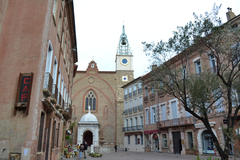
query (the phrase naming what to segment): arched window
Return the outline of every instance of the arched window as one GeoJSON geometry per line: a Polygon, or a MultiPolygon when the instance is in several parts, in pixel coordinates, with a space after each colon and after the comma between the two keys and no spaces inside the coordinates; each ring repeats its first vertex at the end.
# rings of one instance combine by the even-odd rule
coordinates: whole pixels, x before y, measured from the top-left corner
{"type": "Polygon", "coordinates": [[[85,99],[85,111],[89,110],[88,109],[89,104],[90,106],[92,111],[96,111],[96,99],[97,101],[96,96],[95,92],[94,92],[91,90],[86,94],[85,99]]]}
{"type": "Polygon", "coordinates": [[[51,41],[49,40],[48,48],[47,55],[46,65],[45,72],[47,73],[51,73],[52,58],[53,53],[53,49],[51,41]]]}

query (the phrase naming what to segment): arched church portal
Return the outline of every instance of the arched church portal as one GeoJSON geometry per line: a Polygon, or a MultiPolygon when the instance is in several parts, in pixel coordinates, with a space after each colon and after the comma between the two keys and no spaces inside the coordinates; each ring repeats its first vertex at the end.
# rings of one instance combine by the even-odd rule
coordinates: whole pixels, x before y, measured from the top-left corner
{"type": "Polygon", "coordinates": [[[89,131],[85,131],[83,135],[83,142],[85,140],[87,142],[88,146],[91,146],[93,143],[93,136],[92,132],[88,130],[89,131]]]}

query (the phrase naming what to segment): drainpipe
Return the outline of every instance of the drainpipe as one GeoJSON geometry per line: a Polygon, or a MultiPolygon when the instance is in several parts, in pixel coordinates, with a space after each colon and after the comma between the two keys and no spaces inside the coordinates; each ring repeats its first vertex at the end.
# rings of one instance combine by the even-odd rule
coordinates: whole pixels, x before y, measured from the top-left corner
{"type": "MultiPolygon", "coordinates": [[[[160,124],[160,115],[159,115],[159,110],[161,109],[159,108],[159,96],[157,91],[157,107],[158,107],[157,112],[158,112],[158,122],[157,123],[160,124]]],[[[158,146],[159,146],[159,152],[161,152],[162,151],[161,145],[160,145],[160,133],[159,133],[159,141],[158,142],[159,143],[158,146]]],[[[159,127],[157,127],[159,131],[160,129],[159,127]]],[[[158,125],[157,125],[158,126],[158,125]]],[[[159,126],[160,126],[160,125],[159,126]]]]}

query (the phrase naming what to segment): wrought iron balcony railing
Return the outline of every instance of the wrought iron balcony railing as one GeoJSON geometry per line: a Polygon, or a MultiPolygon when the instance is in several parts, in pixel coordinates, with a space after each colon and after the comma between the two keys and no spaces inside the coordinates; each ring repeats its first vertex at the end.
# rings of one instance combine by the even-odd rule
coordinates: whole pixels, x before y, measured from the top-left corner
{"type": "Polygon", "coordinates": [[[133,112],[137,112],[137,106],[136,106],[134,107],[133,108],[133,112]]]}
{"type": "Polygon", "coordinates": [[[123,127],[122,130],[123,132],[132,131],[138,131],[143,130],[143,125],[137,125],[139,126],[135,126],[123,127]]]}
{"type": "Polygon", "coordinates": [[[142,88],[139,88],[138,90],[138,94],[142,93],[142,88]]]}
{"type": "Polygon", "coordinates": [[[134,90],[133,93],[134,96],[137,95],[137,90],[134,90]]]}
{"type": "Polygon", "coordinates": [[[143,110],[143,105],[142,104],[138,106],[138,110],[143,110]]]}
{"type": "Polygon", "coordinates": [[[61,108],[62,99],[61,94],[62,93],[58,92],[57,101],[57,106],[56,104],[57,108],[57,109],[61,108]]]}
{"type": "Polygon", "coordinates": [[[150,99],[153,100],[155,99],[155,93],[151,93],[150,95],[150,99]]]}
{"type": "Polygon", "coordinates": [[[125,96],[124,94],[124,99],[127,99],[128,97],[127,93],[125,96]]]}
{"type": "Polygon", "coordinates": [[[147,103],[148,101],[148,96],[145,96],[144,98],[144,102],[147,103]]]}
{"type": "Polygon", "coordinates": [[[132,108],[129,108],[128,111],[130,113],[132,113],[132,108]]]}
{"type": "Polygon", "coordinates": [[[123,114],[128,114],[128,109],[125,109],[123,112],[123,114]]]}
{"type": "Polygon", "coordinates": [[[158,92],[158,96],[163,96],[164,95],[163,90],[159,90],[158,92]]]}
{"type": "Polygon", "coordinates": [[[129,98],[133,97],[132,96],[132,92],[129,93],[129,98]]]}
{"type": "Polygon", "coordinates": [[[159,128],[165,128],[175,126],[180,126],[193,125],[194,123],[193,116],[187,116],[189,117],[184,117],[173,119],[163,121],[157,122],[158,129],[159,128]]]}
{"type": "Polygon", "coordinates": [[[52,96],[51,95],[52,93],[53,81],[52,77],[50,73],[46,72],[45,75],[44,80],[43,93],[45,96],[46,97],[52,96]]]}

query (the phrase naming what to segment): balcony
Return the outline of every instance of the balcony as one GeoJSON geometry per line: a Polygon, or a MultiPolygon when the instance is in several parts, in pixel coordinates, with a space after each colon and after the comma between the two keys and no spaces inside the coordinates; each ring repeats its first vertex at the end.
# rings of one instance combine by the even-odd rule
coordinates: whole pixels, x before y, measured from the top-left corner
{"type": "Polygon", "coordinates": [[[142,104],[138,106],[138,110],[141,111],[139,110],[143,110],[143,105],[142,104]]]}
{"type": "Polygon", "coordinates": [[[72,108],[70,104],[66,103],[65,102],[64,107],[68,107],[66,108],[65,108],[62,114],[65,120],[67,120],[71,119],[72,115],[72,108]]]}
{"type": "Polygon", "coordinates": [[[137,125],[139,126],[135,126],[123,127],[122,130],[123,132],[132,131],[139,131],[143,130],[143,125],[137,125]]]}
{"type": "Polygon", "coordinates": [[[148,96],[145,96],[144,98],[144,102],[147,103],[148,101],[148,96]]]}
{"type": "Polygon", "coordinates": [[[129,98],[133,97],[132,96],[132,92],[129,93],[129,98]]]}
{"type": "Polygon", "coordinates": [[[185,117],[173,119],[157,122],[158,129],[159,128],[166,128],[176,126],[180,126],[193,125],[194,123],[193,116],[187,116],[189,117],[185,117]]]}
{"type": "Polygon", "coordinates": [[[61,104],[62,100],[61,94],[62,93],[58,92],[57,101],[56,109],[57,107],[57,109],[61,108],[61,104]]]}
{"type": "Polygon", "coordinates": [[[129,108],[128,111],[130,113],[132,113],[132,108],[129,108]]]}
{"type": "Polygon", "coordinates": [[[137,90],[134,90],[133,93],[134,96],[137,95],[137,90]]]}
{"type": "Polygon", "coordinates": [[[47,97],[51,96],[52,93],[53,81],[52,77],[50,73],[45,73],[44,81],[43,92],[44,96],[47,97]]]}
{"type": "Polygon", "coordinates": [[[138,90],[138,94],[142,93],[142,88],[139,88],[138,90]]]}
{"type": "Polygon", "coordinates": [[[159,90],[161,91],[158,91],[158,95],[160,96],[164,96],[164,94],[163,90],[159,90]]]}
{"type": "Polygon", "coordinates": [[[127,99],[128,97],[127,93],[125,96],[124,94],[124,99],[127,99]]]}
{"type": "Polygon", "coordinates": [[[151,93],[150,95],[150,99],[153,100],[155,100],[155,93],[151,93]]]}
{"type": "Polygon", "coordinates": [[[125,109],[123,112],[123,114],[128,114],[128,109],[125,109]]]}
{"type": "Polygon", "coordinates": [[[136,106],[134,107],[133,108],[133,112],[137,112],[137,106],[136,106]]]}
{"type": "Polygon", "coordinates": [[[58,89],[56,84],[53,84],[52,92],[51,99],[50,99],[52,104],[56,104],[57,103],[58,89]]]}

